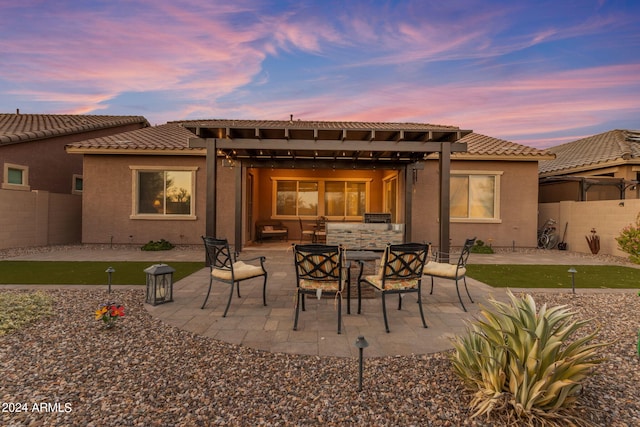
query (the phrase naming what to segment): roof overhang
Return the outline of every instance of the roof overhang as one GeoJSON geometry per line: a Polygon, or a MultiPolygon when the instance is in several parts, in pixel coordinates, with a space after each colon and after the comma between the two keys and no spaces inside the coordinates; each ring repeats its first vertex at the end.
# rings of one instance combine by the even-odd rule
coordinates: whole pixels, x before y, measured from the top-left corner
{"type": "Polygon", "coordinates": [[[369,128],[339,127],[333,122],[318,122],[317,126],[310,125],[306,126],[294,122],[297,127],[288,127],[285,121],[281,126],[208,126],[204,123],[183,123],[184,126],[199,137],[190,139],[189,148],[205,148],[208,142],[214,142],[218,156],[241,160],[261,161],[286,160],[331,160],[405,162],[413,162],[425,159],[428,154],[442,151],[443,144],[448,144],[451,152],[465,152],[468,144],[456,142],[473,131],[454,128],[429,127],[417,128],[413,125],[405,128],[386,123],[384,129],[369,128]],[[335,125],[331,128],[327,128],[327,123],[335,125]]]}

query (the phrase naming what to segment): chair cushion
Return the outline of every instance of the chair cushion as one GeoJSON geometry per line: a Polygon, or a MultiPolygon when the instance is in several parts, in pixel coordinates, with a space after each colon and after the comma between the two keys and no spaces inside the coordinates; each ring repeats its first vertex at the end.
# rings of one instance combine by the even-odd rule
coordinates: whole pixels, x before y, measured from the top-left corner
{"type": "Polygon", "coordinates": [[[337,280],[329,281],[325,281],[304,279],[300,279],[299,284],[300,288],[307,289],[320,289],[324,291],[334,291],[342,290],[338,288],[339,281],[337,280]]]}
{"type": "Polygon", "coordinates": [[[457,265],[453,264],[435,262],[430,260],[425,266],[423,272],[424,275],[434,276],[453,279],[460,278],[464,276],[466,272],[466,268],[457,269],[457,265]],[[456,277],[456,270],[458,275],[456,277]]]}
{"type": "Polygon", "coordinates": [[[377,275],[369,275],[364,277],[364,280],[380,290],[393,290],[409,289],[413,289],[417,288],[418,284],[418,279],[398,280],[386,280],[384,284],[384,289],[383,288],[382,278],[377,275]]]}
{"type": "MultiPolygon", "coordinates": [[[[233,264],[234,275],[235,280],[242,280],[262,275],[265,273],[261,266],[256,266],[249,264],[247,264],[241,261],[238,261],[233,264]]],[[[231,270],[214,268],[210,274],[215,278],[228,281],[232,280],[232,275],[231,270]]]]}

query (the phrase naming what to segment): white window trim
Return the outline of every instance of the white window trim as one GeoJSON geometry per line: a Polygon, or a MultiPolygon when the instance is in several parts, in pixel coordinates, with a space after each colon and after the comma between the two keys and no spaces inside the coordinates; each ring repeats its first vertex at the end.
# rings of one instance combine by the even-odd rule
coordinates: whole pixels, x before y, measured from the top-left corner
{"type": "Polygon", "coordinates": [[[450,174],[453,176],[469,176],[473,175],[494,176],[495,178],[494,211],[494,218],[461,218],[451,217],[449,222],[456,223],[502,223],[501,214],[500,196],[501,192],[501,176],[505,173],[501,171],[469,170],[452,170],[450,174]]]}
{"type": "MultiPolygon", "coordinates": [[[[72,189],[71,193],[74,194],[81,195],[83,194],[83,190],[77,190],[76,187],[76,181],[79,179],[83,180],[83,175],[77,174],[73,174],[72,177],[72,189]]],[[[84,184],[83,182],[83,186],[84,188],[84,184]]]]}
{"type": "Polygon", "coordinates": [[[28,191],[32,190],[29,184],[29,167],[24,165],[20,165],[9,163],[4,163],[4,169],[3,178],[2,189],[15,190],[28,191]],[[8,182],[9,169],[17,169],[22,171],[23,184],[13,184],[8,182]]]}
{"type": "Polygon", "coordinates": [[[162,220],[166,221],[177,220],[196,220],[195,210],[196,188],[196,171],[200,168],[187,166],[168,166],[130,165],[129,167],[132,173],[132,201],[131,205],[132,209],[130,219],[141,220],[162,220]],[[191,214],[186,215],[176,214],[167,215],[167,214],[137,214],[138,192],[138,172],[148,172],[149,171],[190,171],[192,175],[191,179],[192,185],[191,189],[192,193],[190,210],[191,214]]]}
{"type": "Polygon", "coordinates": [[[299,216],[302,219],[315,219],[322,216],[330,220],[343,221],[353,221],[362,220],[363,216],[329,216],[325,215],[325,202],[324,198],[325,190],[325,182],[364,182],[366,186],[365,212],[368,212],[370,207],[370,195],[371,197],[370,185],[373,179],[371,178],[334,178],[294,177],[271,177],[272,183],[272,212],[271,219],[292,220],[297,220],[299,216]],[[298,216],[294,215],[277,215],[277,183],[280,181],[295,181],[318,182],[318,215],[304,215],[298,216]]]}

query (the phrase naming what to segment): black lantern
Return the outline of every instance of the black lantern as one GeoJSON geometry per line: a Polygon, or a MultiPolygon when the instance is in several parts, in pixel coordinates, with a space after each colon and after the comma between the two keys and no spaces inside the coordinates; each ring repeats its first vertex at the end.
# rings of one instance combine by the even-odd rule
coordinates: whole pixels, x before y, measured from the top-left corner
{"type": "Polygon", "coordinates": [[[173,292],[173,275],[175,269],[165,264],[155,264],[145,269],[146,277],[146,303],[154,305],[165,303],[173,301],[172,296],[173,292]]]}

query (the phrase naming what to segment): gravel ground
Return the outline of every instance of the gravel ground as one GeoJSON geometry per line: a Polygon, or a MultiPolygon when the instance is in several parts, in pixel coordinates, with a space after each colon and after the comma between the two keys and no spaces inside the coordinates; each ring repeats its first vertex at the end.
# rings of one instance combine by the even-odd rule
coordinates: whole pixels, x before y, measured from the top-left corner
{"type": "MultiPolygon", "coordinates": [[[[115,291],[109,299],[126,305],[126,315],[113,329],[105,330],[92,313],[107,296],[105,291],[61,289],[48,291],[55,299],[55,314],[18,332],[0,338],[0,378],[1,424],[5,426],[97,426],[318,425],[430,425],[434,426],[495,425],[490,419],[469,419],[469,396],[451,370],[446,353],[370,359],[365,360],[363,392],[358,392],[358,362],[354,359],[273,354],[237,346],[192,334],[166,325],[151,316],[143,307],[144,293],[139,290],[115,291]]],[[[616,342],[604,351],[608,359],[587,382],[576,413],[600,426],[623,426],[640,425],[640,364],[636,349],[637,332],[640,326],[640,298],[634,294],[541,294],[533,294],[538,303],[569,304],[581,318],[595,318],[594,323],[601,328],[600,340],[616,342]]]]}

